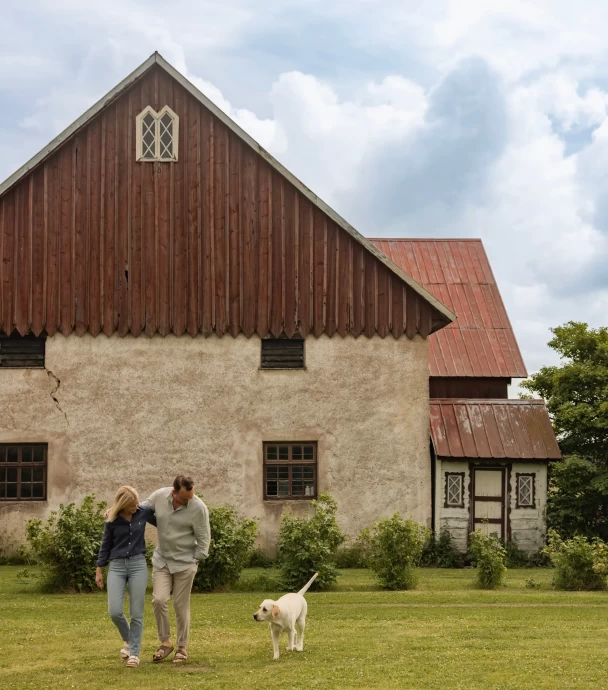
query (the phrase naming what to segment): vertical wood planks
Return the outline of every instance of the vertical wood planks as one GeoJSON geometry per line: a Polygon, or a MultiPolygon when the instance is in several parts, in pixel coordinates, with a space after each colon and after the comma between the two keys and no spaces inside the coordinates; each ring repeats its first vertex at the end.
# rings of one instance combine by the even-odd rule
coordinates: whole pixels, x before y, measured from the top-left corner
{"type": "MultiPolygon", "coordinates": [[[[160,68],[155,66],[11,189],[0,200],[0,330],[46,333],[130,334],[223,335],[293,336],[374,335],[430,334],[434,312],[419,296],[388,271],[378,260],[160,68]],[[178,160],[170,163],[136,162],[136,116],[149,104],[158,112],[167,104],[179,117],[178,160]]],[[[422,266],[423,275],[438,275],[438,266],[422,266]]]]}

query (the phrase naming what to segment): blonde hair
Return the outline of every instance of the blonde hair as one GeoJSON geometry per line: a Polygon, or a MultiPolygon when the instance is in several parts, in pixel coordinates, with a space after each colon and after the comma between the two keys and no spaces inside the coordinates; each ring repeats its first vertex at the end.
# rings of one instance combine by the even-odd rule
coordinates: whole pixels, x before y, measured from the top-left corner
{"type": "Polygon", "coordinates": [[[107,521],[110,522],[114,521],[120,512],[133,505],[134,502],[137,506],[139,503],[139,497],[137,492],[132,486],[122,486],[117,490],[114,501],[107,514],[107,521]]]}

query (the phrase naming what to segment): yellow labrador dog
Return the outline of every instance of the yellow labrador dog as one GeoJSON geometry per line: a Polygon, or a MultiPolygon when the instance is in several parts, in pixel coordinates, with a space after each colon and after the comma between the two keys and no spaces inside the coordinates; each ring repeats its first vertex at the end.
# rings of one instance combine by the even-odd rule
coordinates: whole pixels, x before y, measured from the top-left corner
{"type": "Polygon", "coordinates": [[[305,620],[307,613],[307,604],[304,595],[318,576],[316,572],[303,588],[297,594],[293,593],[286,594],[276,601],[268,599],[264,600],[257,611],[253,616],[254,620],[260,622],[269,622],[274,651],[274,660],[279,659],[279,636],[281,632],[288,632],[288,642],[287,651],[303,652],[305,620]]]}

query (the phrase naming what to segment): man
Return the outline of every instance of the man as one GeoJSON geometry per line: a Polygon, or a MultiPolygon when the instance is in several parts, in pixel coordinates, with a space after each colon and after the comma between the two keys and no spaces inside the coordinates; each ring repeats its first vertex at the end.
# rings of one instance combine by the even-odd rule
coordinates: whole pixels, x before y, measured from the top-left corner
{"type": "Polygon", "coordinates": [[[168,602],[172,593],[177,627],[177,649],[172,662],[184,662],[187,658],[187,649],[190,619],[190,594],[199,561],[207,558],[210,541],[210,530],[208,509],[203,501],[195,495],[193,481],[189,476],[180,475],[175,478],[172,487],[159,489],[150,495],[143,503],[154,511],[157,523],[158,545],[154,552],[152,560],[153,572],[153,606],[160,644],[153,657],[153,662],[161,662],[175,649],[171,641],[168,602]]]}

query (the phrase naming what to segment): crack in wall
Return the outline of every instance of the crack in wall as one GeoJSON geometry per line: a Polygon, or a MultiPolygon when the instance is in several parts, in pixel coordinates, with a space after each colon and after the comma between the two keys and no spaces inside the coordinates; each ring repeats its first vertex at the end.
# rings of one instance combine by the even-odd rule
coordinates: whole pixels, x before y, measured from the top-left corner
{"type": "Polygon", "coordinates": [[[48,376],[54,380],[56,384],[55,388],[50,392],[50,395],[59,410],[65,418],[68,427],[70,426],[68,418],[66,412],[62,409],[60,404],[56,396],[56,394],[60,387],[61,383],[60,379],[50,370],[45,367],[48,376]]]}

